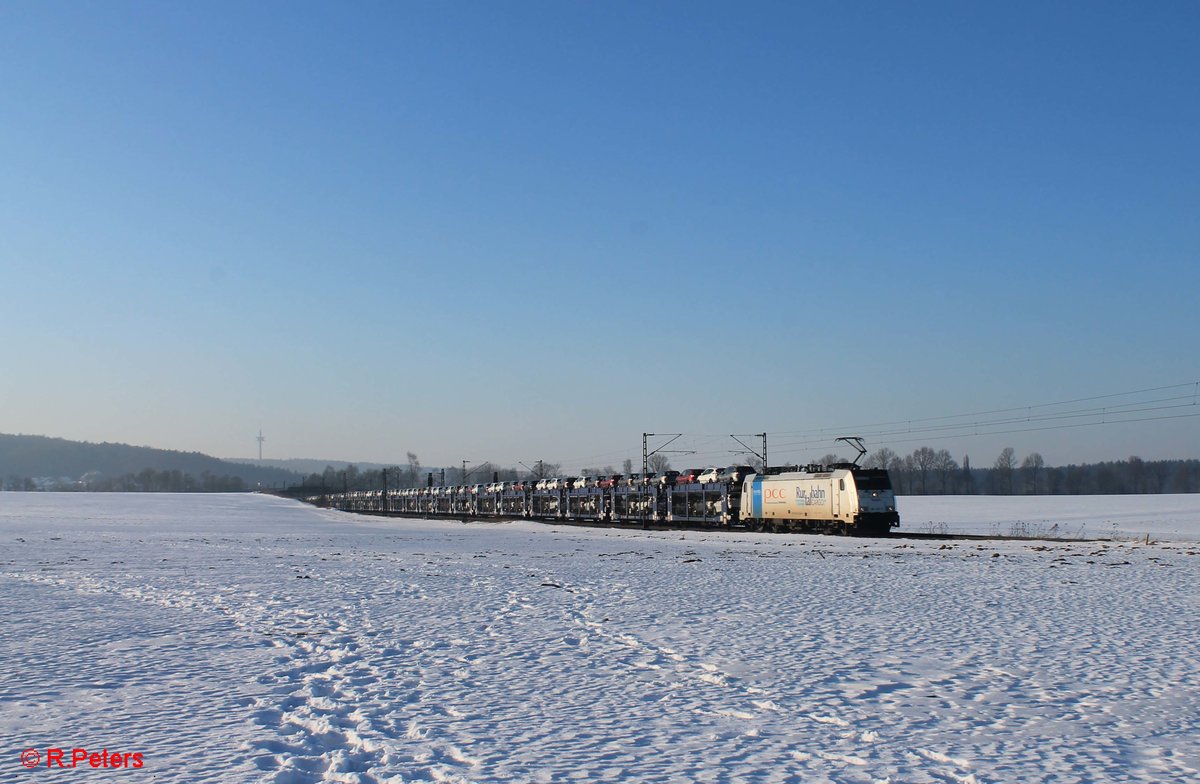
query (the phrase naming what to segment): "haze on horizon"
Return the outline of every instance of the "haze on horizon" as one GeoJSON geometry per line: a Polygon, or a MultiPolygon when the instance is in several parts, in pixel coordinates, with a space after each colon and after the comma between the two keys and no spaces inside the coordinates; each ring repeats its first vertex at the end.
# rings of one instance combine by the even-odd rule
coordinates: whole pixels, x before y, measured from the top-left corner
{"type": "Polygon", "coordinates": [[[1005,445],[1052,463],[1198,457],[1200,165],[1200,6],[1188,3],[970,6],[950,3],[356,3],[54,4],[15,2],[0,7],[1,128],[0,209],[0,431],[252,457],[261,426],[266,456],[400,463],[411,450],[427,465],[640,462],[641,433],[688,433],[679,446],[725,456],[727,435],[769,432],[780,460],[818,459],[844,427],[875,432],[868,448],[932,446],[987,466],[1005,445]],[[1026,423],[969,428],[1027,409],[1026,423]],[[1137,415],[1078,414],[1112,406],[1137,415]]]}

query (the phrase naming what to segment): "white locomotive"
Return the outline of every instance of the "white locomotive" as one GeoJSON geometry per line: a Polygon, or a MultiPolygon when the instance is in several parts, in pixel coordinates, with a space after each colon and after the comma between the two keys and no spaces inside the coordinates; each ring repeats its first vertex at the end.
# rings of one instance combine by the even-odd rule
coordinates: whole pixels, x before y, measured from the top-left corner
{"type": "Polygon", "coordinates": [[[800,470],[746,477],[740,497],[739,518],[743,524],[774,530],[825,531],[853,534],[882,535],[899,524],[895,498],[886,470],[859,468],[851,463],[834,467],[810,466],[800,470]]]}

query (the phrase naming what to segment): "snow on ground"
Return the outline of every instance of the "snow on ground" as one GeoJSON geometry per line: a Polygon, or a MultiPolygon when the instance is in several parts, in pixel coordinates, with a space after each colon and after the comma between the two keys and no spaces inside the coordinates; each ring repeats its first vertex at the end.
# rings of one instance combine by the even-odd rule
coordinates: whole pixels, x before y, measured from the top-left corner
{"type": "MultiPolygon", "coordinates": [[[[927,542],[719,532],[649,532],[507,523],[387,520],[322,511],[267,496],[0,494],[0,735],[0,780],[79,781],[88,772],[45,769],[46,748],[142,752],[145,768],[111,773],[111,778],[168,782],[634,781],[677,782],[1175,782],[1200,777],[1200,545],[1194,542],[927,542]],[[28,747],[42,754],[41,769],[26,774],[19,756],[28,747]]],[[[965,500],[945,516],[956,524],[991,525],[1000,503],[985,500],[976,513],[965,500]]]]}
{"type": "Polygon", "coordinates": [[[1148,533],[1152,539],[1200,541],[1200,494],[1159,495],[1047,496],[903,496],[897,500],[902,526],[906,531],[941,533],[945,532],[1008,536],[1045,536],[1063,538],[1106,538],[1121,539],[1144,538],[1148,533]]]}

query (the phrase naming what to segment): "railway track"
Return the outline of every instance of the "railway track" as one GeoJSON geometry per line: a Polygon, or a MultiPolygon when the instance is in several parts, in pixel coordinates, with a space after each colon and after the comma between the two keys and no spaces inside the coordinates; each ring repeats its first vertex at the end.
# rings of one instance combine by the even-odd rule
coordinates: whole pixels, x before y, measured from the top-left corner
{"type": "MultiPolygon", "coordinates": [[[[380,517],[435,520],[456,520],[463,523],[474,522],[508,523],[528,520],[558,526],[656,531],[712,531],[757,532],[754,528],[746,526],[717,526],[671,525],[658,522],[646,523],[581,519],[548,518],[505,516],[488,517],[458,516],[436,516],[402,513],[390,511],[369,511],[363,510],[352,513],[380,517]]],[[[982,534],[940,533],[893,530],[886,534],[859,538],[873,538],[942,541],[1036,541],[1075,542],[1108,541],[1101,537],[1073,538],[1042,536],[1021,536],[982,534]]],[[[779,531],[778,534],[812,535],[833,535],[828,533],[791,531],[779,531]]]]}

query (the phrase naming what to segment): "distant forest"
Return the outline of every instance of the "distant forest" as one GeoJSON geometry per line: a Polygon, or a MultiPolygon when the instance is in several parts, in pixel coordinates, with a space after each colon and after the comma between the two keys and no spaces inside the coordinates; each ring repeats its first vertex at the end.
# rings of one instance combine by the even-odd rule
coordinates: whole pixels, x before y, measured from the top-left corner
{"type": "Polygon", "coordinates": [[[78,480],[23,477],[10,475],[4,479],[3,489],[9,491],[33,491],[140,492],[169,492],[174,493],[197,492],[243,492],[258,488],[248,486],[245,480],[238,476],[224,475],[216,476],[205,471],[198,477],[173,469],[159,471],[145,469],[136,474],[128,473],[118,477],[107,477],[88,473],[78,480]]]}
{"type": "Polygon", "coordinates": [[[37,436],[0,434],[0,485],[6,490],[76,490],[134,492],[234,492],[263,487],[284,486],[296,482],[300,475],[295,472],[221,460],[207,455],[108,443],[97,444],[37,436]]]}
{"type": "MultiPolygon", "coordinates": [[[[885,447],[865,457],[863,466],[888,470],[895,492],[900,495],[1071,495],[1191,493],[1200,492],[1200,459],[1147,461],[1135,456],[1123,461],[1048,467],[1039,453],[1031,453],[1019,461],[1013,448],[1005,448],[989,467],[975,467],[966,455],[961,464],[947,451],[921,447],[904,457],[885,447]]],[[[435,483],[452,485],[482,483],[559,475],[560,464],[538,463],[533,471],[487,464],[467,468],[423,469],[416,455],[408,452],[408,463],[383,469],[361,470],[352,464],[341,470],[329,466],[322,472],[309,474],[295,490],[299,493],[392,489],[426,485],[430,472],[435,483]]],[[[582,475],[628,474],[636,467],[627,459],[623,465],[582,469],[582,475]]],[[[672,468],[663,455],[653,455],[650,468],[658,472],[672,468]]],[[[843,456],[828,454],[816,462],[827,465],[847,462],[843,456]]]]}
{"type": "Polygon", "coordinates": [[[1169,460],[1147,461],[1132,455],[1127,460],[1056,467],[1046,466],[1041,455],[1035,451],[1019,461],[1013,448],[1007,448],[987,467],[974,467],[967,455],[960,465],[947,450],[921,447],[902,457],[886,447],[867,456],[863,466],[887,469],[897,495],[1074,495],[1191,493],[1200,492],[1200,460],[1169,460]]]}

